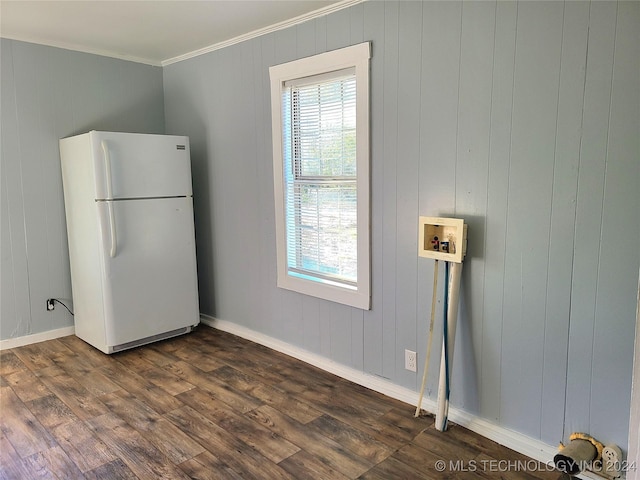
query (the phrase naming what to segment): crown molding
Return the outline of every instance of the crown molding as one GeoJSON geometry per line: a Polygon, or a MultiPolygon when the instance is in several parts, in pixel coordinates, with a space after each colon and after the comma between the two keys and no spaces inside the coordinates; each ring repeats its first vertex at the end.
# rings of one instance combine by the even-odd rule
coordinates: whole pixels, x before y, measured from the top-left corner
{"type": "Polygon", "coordinates": [[[366,0],[344,0],[342,1],[314,11],[259,29],[247,33],[222,42],[217,43],[188,53],[164,60],[160,63],[163,67],[186,60],[218,50],[267,34],[288,28],[329,14],[363,2],[366,0]]]}

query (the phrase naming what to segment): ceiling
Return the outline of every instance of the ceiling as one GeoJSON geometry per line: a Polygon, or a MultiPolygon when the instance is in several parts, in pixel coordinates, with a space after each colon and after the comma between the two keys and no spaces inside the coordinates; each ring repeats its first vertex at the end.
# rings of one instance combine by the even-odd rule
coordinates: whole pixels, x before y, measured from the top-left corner
{"type": "Polygon", "coordinates": [[[164,65],[271,31],[357,3],[362,0],[116,0],[79,0],[70,1],[48,0],[0,0],[0,36],[13,39],[121,58],[153,65],[164,65]]]}

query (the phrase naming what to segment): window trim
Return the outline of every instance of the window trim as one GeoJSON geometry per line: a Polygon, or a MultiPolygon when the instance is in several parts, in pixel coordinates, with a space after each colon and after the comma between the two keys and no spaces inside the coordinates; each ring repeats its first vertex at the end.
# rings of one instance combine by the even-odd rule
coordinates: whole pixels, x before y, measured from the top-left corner
{"type": "Polygon", "coordinates": [[[277,286],[286,289],[367,310],[370,308],[370,215],[369,134],[369,74],[370,42],[364,43],[270,67],[273,155],[277,264],[277,286]],[[349,288],[287,274],[287,248],[285,206],[284,162],[282,103],[282,92],[287,82],[300,82],[305,78],[346,69],[355,67],[356,87],[356,146],[357,230],[357,285],[349,288]]]}

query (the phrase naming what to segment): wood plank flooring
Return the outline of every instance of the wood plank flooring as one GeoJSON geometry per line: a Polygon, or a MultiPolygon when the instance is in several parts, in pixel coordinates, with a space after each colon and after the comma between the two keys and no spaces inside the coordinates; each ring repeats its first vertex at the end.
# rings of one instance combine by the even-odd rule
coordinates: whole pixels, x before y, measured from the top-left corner
{"type": "Polygon", "coordinates": [[[366,389],[267,348],[202,325],[192,334],[108,356],[72,336],[0,352],[0,479],[189,479],[445,479],[450,478],[559,479],[561,474],[454,424],[445,434],[435,431],[432,417],[414,419],[411,406],[366,389]]]}

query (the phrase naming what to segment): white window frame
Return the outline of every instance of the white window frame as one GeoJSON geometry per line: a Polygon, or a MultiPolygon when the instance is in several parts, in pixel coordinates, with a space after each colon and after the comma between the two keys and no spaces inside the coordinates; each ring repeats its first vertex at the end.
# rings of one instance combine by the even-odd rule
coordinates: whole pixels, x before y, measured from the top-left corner
{"type": "Polygon", "coordinates": [[[270,67],[274,182],[277,260],[277,286],[282,288],[367,310],[370,306],[370,191],[369,164],[369,74],[370,42],[360,44],[270,67]],[[283,89],[286,83],[309,77],[342,70],[354,67],[356,80],[356,173],[357,205],[357,285],[340,285],[333,282],[304,278],[289,274],[287,263],[287,246],[284,163],[282,99],[283,89]]]}

